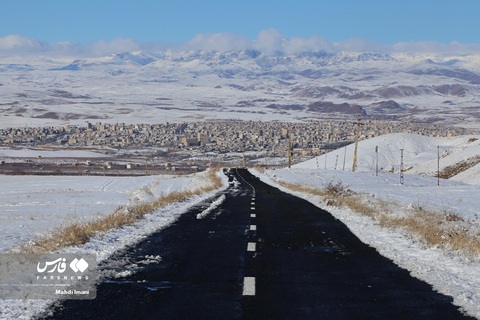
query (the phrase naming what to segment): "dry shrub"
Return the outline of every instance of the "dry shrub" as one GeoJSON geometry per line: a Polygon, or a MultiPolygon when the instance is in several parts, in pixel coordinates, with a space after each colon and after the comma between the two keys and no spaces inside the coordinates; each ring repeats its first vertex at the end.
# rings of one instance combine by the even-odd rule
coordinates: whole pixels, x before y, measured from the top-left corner
{"type": "Polygon", "coordinates": [[[446,212],[446,220],[449,221],[453,221],[451,222],[458,221],[464,221],[462,217],[459,215],[455,213],[448,212],[447,214],[446,212]]]}
{"type": "Polygon", "coordinates": [[[368,201],[363,200],[360,196],[356,195],[356,196],[345,197],[340,199],[339,202],[340,206],[347,207],[354,211],[370,217],[375,219],[379,212],[379,210],[375,203],[368,201]]]}
{"type": "Polygon", "coordinates": [[[460,251],[472,256],[480,254],[480,234],[478,228],[472,228],[475,226],[465,224],[462,218],[457,214],[448,213],[425,209],[421,206],[413,206],[411,213],[403,217],[383,217],[380,224],[385,227],[398,228],[402,228],[417,236],[426,245],[432,247],[438,247],[456,251],[460,251]],[[477,229],[477,232],[470,230],[477,229]]]}
{"type": "Polygon", "coordinates": [[[255,166],[255,169],[260,173],[265,173],[266,169],[266,167],[264,166],[255,166]]]}
{"type": "Polygon", "coordinates": [[[336,198],[339,197],[345,197],[353,195],[353,192],[346,186],[341,182],[343,181],[338,181],[336,182],[330,181],[324,188],[326,195],[336,198]]]}
{"type": "Polygon", "coordinates": [[[327,194],[324,190],[308,186],[301,185],[287,182],[283,181],[278,181],[278,184],[286,188],[295,192],[300,192],[309,194],[317,196],[325,197],[327,194]]]}
{"type": "Polygon", "coordinates": [[[27,252],[50,252],[65,247],[85,244],[89,239],[99,233],[107,231],[112,229],[130,225],[141,219],[146,215],[152,213],[156,210],[169,204],[176,202],[184,201],[193,196],[197,195],[219,188],[222,184],[221,180],[216,173],[215,169],[211,169],[208,173],[209,184],[193,191],[173,192],[162,196],[151,202],[138,203],[127,207],[120,207],[116,209],[111,213],[103,218],[97,220],[85,222],[74,222],[67,226],[63,226],[55,229],[50,234],[40,237],[33,241],[21,247],[20,250],[27,252]]]}
{"type": "Polygon", "coordinates": [[[306,193],[312,195],[326,198],[327,205],[332,205],[348,207],[357,212],[359,212],[370,216],[374,214],[376,206],[362,199],[360,195],[356,194],[352,191],[340,181],[327,183],[325,187],[321,189],[297,184],[280,181],[279,184],[293,191],[306,193]]]}

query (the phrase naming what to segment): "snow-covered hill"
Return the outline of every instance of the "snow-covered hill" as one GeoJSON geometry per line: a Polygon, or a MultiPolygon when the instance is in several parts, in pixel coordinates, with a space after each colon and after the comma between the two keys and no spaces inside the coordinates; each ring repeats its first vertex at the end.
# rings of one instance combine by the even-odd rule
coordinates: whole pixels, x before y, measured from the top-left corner
{"type": "MultiPolygon", "coordinates": [[[[401,156],[403,148],[403,167],[405,174],[416,174],[437,177],[438,166],[442,177],[471,184],[480,184],[480,136],[475,135],[452,137],[430,137],[417,134],[395,133],[380,136],[358,142],[357,157],[357,171],[375,173],[377,165],[377,155],[376,150],[378,150],[378,170],[385,172],[399,172],[401,165],[401,156]]],[[[353,165],[354,143],[345,147],[296,165],[293,167],[314,169],[315,168],[344,170],[344,162],[346,171],[351,171],[353,165]]]]}
{"type": "Polygon", "coordinates": [[[251,50],[221,52],[217,51],[167,51],[150,52],[144,51],[119,53],[101,57],[0,57],[0,84],[1,126],[13,125],[62,124],[86,121],[121,122],[143,121],[148,122],[181,121],[186,117],[200,119],[226,118],[300,121],[327,117],[352,116],[350,108],[309,108],[312,105],[354,106],[358,114],[369,118],[417,120],[479,127],[477,109],[480,103],[480,57],[474,55],[445,57],[409,54],[390,54],[370,52],[308,52],[293,54],[276,53],[272,54],[251,50]],[[198,107],[199,104],[213,106],[208,108],[198,107]],[[66,93],[60,97],[55,93],[59,91],[66,93]],[[292,111],[290,105],[299,106],[292,111]]]}

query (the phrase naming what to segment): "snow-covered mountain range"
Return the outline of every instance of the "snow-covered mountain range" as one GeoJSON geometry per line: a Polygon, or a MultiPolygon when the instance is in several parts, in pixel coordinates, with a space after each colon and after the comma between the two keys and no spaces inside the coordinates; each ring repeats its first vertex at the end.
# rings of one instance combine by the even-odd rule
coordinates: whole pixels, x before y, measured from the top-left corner
{"type": "Polygon", "coordinates": [[[2,119],[0,126],[58,124],[92,121],[113,122],[157,122],[223,118],[301,121],[307,119],[349,116],[412,121],[426,121],[479,128],[480,84],[480,55],[436,56],[413,54],[391,54],[368,52],[308,52],[288,55],[280,53],[268,54],[253,50],[223,52],[213,51],[183,51],[129,52],[94,58],[62,57],[34,57],[18,56],[0,57],[0,102],[2,119]]]}

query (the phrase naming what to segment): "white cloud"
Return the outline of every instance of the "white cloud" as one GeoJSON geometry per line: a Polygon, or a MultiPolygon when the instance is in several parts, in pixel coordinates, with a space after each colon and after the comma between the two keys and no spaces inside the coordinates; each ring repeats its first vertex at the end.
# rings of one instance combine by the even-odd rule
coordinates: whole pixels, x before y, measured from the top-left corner
{"type": "Polygon", "coordinates": [[[39,41],[18,35],[9,35],[0,39],[0,51],[22,52],[27,51],[41,49],[42,45],[39,41]]]}
{"type": "Polygon", "coordinates": [[[361,51],[361,52],[365,51],[384,52],[388,51],[388,46],[382,45],[365,39],[359,38],[351,38],[334,44],[335,51],[361,51]]]}
{"type": "Polygon", "coordinates": [[[142,46],[138,43],[131,39],[126,39],[120,38],[122,39],[115,39],[108,42],[103,40],[87,45],[86,48],[85,53],[89,53],[95,56],[101,56],[110,54],[114,53],[125,52],[137,51],[142,50],[142,46]]]}
{"type": "Polygon", "coordinates": [[[369,51],[391,53],[407,52],[443,55],[476,54],[480,53],[480,44],[467,44],[456,42],[446,44],[435,42],[405,42],[388,45],[382,44],[359,38],[353,38],[338,42],[334,42],[317,35],[307,38],[297,37],[287,38],[275,29],[267,29],[259,32],[257,38],[252,40],[240,35],[228,33],[198,34],[188,42],[180,45],[169,45],[159,42],[141,43],[131,39],[116,39],[109,41],[102,40],[87,44],[64,42],[47,43],[19,35],[10,35],[0,39],[0,55],[34,55],[90,57],[108,55],[114,53],[143,50],[164,50],[168,49],[179,50],[208,50],[223,51],[253,49],[268,53],[281,52],[288,54],[311,51],[325,51],[329,52],[346,51],[369,51]]]}
{"type": "Polygon", "coordinates": [[[257,50],[268,53],[272,53],[278,51],[283,51],[283,46],[285,41],[287,41],[280,32],[275,29],[267,29],[262,31],[258,34],[257,39],[253,41],[252,46],[257,50]]]}
{"type": "Polygon", "coordinates": [[[215,33],[213,34],[198,34],[184,45],[179,47],[190,50],[211,50],[220,51],[239,50],[243,50],[249,47],[249,40],[241,36],[228,33],[215,33]]]}
{"type": "Polygon", "coordinates": [[[480,44],[469,44],[454,42],[446,44],[437,42],[401,42],[403,43],[398,43],[391,46],[391,51],[396,52],[409,52],[414,53],[435,54],[440,55],[463,54],[480,54],[480,44]]]}
{"type": "Polygon", "coordinates": [[[84,44],[74,44],[67,41],[51,43],[43,42],[30,38],[18,35],[10,35],[0,39],[0,55],[37,55],[60,56],[101,56],[121,52],[141,50],[142,49],[142,45],[130,39],[115,39],[111,41],[104,41],[102,40],[94,43],[84,44]]]}
{"type": "Polygon", "coordinates": [[[324,38],[315,35],[309,38],[294,37],[284,43],[284,50],[287,54],[291,54],[299,52],[316,51],[325,51],[329,52],[335,50],[333,43],[324,38]]]}
{"type": "Polygon", "coordinates": [[[197,34],[195,37],[179,48],[191,50],[214,50],[219,51],[238,50],[253,49],[267,53],[282,52],[289,54],[308,51],[331,51],[335,50],[334,44],[322,37],[316,36],[309,38],[294,37],[290,39],[285,38],[280,32],[275,29],[268,29],[260,31],[256,39],[250,40],[244,37],[238,35],[227,33],[201,34],[197,34]]]}

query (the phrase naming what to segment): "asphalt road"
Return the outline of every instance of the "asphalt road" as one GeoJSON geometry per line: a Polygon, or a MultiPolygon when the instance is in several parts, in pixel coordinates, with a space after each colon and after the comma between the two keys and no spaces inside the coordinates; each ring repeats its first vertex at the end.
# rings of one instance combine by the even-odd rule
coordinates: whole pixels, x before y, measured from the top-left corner
{"type": "MultiPolygon", "coordinates": [[[[133,265],[139,266],[136,273],[102,282],[98,286],[96,300],[68,300],[55,307],[49,319],[286,319],[466,319],[453,304],[451,298],[434,292],[429,285],[413,277],[354,236],[346,227],[327,212],[316,207],[304,200],[282,192],[258,180],[247,171],[238,169],[231,172],[237,182],[224,191],[225,201],[202,219],[196,218],[210,203],[205,203],[191,209],[172,225],[151,235],[136,246],[115,254],[101,269],[127,270],[133,265]]],[[[210,202],[220,198],[218,193],[210,202]]]]}

